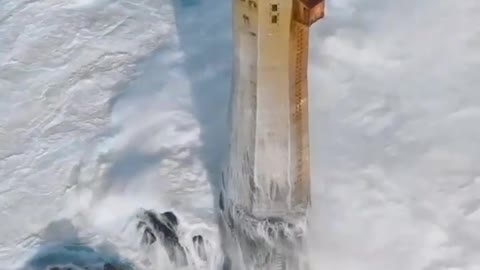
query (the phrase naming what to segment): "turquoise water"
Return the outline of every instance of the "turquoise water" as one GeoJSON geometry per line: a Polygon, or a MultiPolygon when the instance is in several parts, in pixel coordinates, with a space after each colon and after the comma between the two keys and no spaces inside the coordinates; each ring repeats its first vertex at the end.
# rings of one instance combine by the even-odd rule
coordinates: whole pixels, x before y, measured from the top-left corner
{"type": "Polygon", "coordinates": [[[67,266],[74,270],[76,267],[83,270],[84,269],[94,270],[99,269],[103,270],[106,262],[123,270],[132,270],[134,269],[131,264],[122,260],[112,251],[103,250],[103,251],[98,250],[91,247],[80,244],[72,244],[70,245],[60,246],[47,248],[42,252],[37,255],[29,262],[25,268],[25,270],[45,270],[50,268],[48,267],[59,266],[67,266]]]}

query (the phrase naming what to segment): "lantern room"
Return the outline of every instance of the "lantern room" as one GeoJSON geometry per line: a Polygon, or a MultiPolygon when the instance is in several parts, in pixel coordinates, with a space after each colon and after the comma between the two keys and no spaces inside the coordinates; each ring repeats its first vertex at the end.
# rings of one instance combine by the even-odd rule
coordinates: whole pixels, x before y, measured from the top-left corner
{"type": "Polygon", "coordinates": [[[294,0],[294,17],[296,21],[309,26],[311,25],[320,19],[324,17],[325,9],[325,0],[294,0]]]}

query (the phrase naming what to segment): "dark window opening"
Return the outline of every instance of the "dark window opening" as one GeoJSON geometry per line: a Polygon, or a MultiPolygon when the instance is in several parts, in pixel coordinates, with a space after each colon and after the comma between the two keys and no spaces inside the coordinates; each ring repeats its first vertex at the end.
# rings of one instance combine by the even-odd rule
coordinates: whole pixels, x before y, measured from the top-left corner
{"type": "Polygon", "coordinates": [[[273,11],[278,11],[278,5],[276,4],[272,4],[271,9],[273,11]]]}
{"type": "Polygon", "coordinates": [[[277,24],[278,22],[278,16],[277,15],[273,15],[271,18],[271,22],[274,24],[277,24]]]}
{"type": "Polygon", "coordinates": [[[243,17],[244,23],[248,25],[250,21],[249,22],[249,17],[247,15],[243,15],[243,17]]]}

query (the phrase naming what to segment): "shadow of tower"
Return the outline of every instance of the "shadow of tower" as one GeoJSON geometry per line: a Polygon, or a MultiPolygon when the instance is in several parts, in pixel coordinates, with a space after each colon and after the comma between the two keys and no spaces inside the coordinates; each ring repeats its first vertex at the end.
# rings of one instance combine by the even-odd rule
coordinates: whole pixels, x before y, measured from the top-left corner
{"type": "Polygon", "coordinates": [[[227,127],[227,116],[231,84],[232,56],[231,9],[231,1],[201,0],[172,0],[175,14],[175,21],[180,49],[185,55],[184,68],[190,84],[193,106],[193,113],[196,117],[201,127],[201,138],[202,144],[199,154],[207,170],[215,200],[215,206],[218,201],[218,190],[223,161],[226,155],[226,149],[228,136],[227,127]]]}

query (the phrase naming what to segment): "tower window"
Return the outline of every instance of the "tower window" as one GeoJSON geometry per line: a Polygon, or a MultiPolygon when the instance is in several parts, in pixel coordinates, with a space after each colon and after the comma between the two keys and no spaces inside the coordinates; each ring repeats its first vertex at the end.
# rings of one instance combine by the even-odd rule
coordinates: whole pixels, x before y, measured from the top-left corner
{"type": "Polygon", "coordinates": [[[271,6],[271,10],[275,12],[276,11],[278,11],[278,4],[272,4],[271,6]]]}
{"type": "Polygon", "coordinates": [[[271,17],[271,21],[273,24],[277,24],[278,22],[278,15],[274,15],[271,17]]]}
{"type": "Polygon", "coordinates": [[[247,15],[243,15],[243,19],[245,24],[249,25],[249,21],[250,23],[249,18],[247,15]]]}
{"type": "Polygon", "coordinates": [[[249,6],[252,8],[257,8],[257,3],[255,1],[251,0],[249,2],[249,6]]]}

